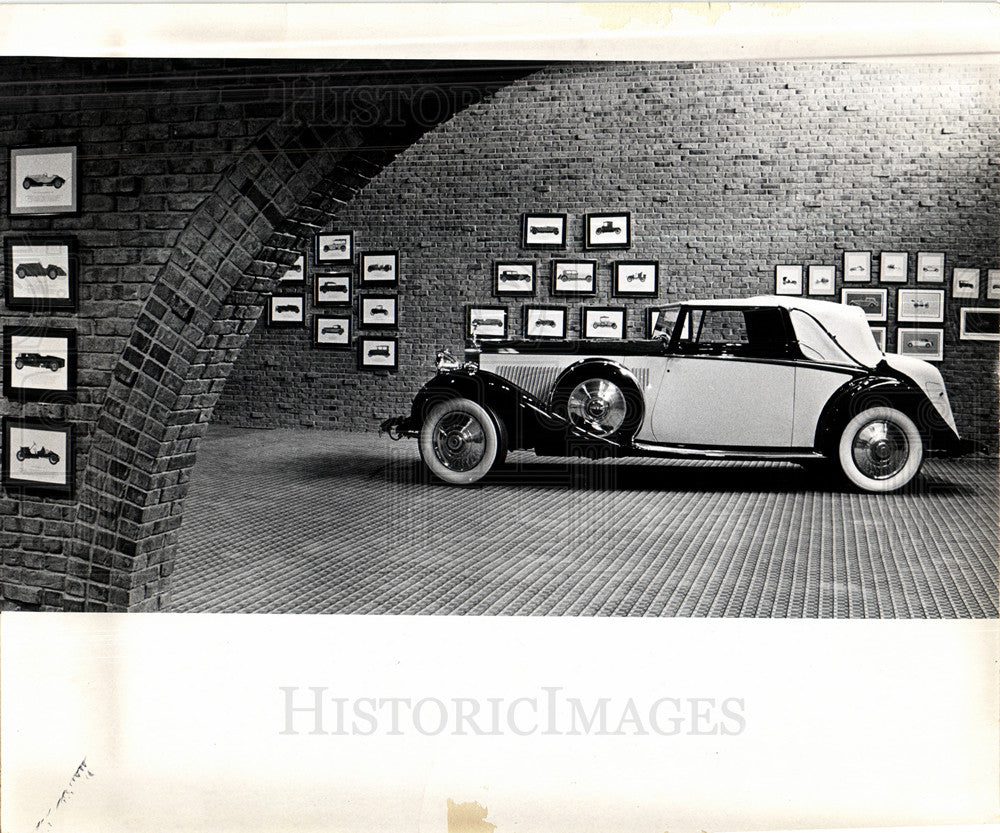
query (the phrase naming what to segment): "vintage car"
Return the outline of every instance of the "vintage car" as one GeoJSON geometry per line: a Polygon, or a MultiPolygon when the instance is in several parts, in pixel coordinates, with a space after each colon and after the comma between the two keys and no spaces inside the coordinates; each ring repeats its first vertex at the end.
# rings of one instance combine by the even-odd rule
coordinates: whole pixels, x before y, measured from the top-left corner
{"type": "Polygon", "coordinates": [[[284,304],[275,306],[275,313],[294,313],[299,311],[299,306],[292,304],[284,304]]]}
{"type": "Polygon", "coordinates": [[[321,334],[335,334],[339,335],[345,333],[344,327],[340,325],[329,325],[331,326],[326,326],[321,329],[321,334]]]}
{"type": "Polygon", "coordinates": [[[16,277],[23,279],[29,277],[37,277],[46,276],[50,279],[53,280],[66,275],[66,271],[57,265],[51,264],[44,266],[39,262],[21,263],[17,265],[14,271],[16,277]]]}
{"type": "Polygon", "coordinates": [[[643,272],[636,273],[632,273],[627,275],[626,280],[630,282],[634,281],[645,282],[647,278],[646,274],[643,272]]]}
{"type": "Polygon", "coordinates": [[[20,353],[15,358],[14,364],[17,369],[21,369],[26,366],[33,367],[41,367],[56,372],[66,365],[66,361],[60,357],[47,355],[43,355],[38,353],[20,353]]]}
{"type": "Polygon", "coordinates": [[[392,264],[382,264],[375,263],[367,265],[367,272],[373,272],[380,271],[391,272],[393,268],[392,264]]]}
{"type": "Polygon", "coordinates": [[[53,451],[46,449],[43,445],[41,448],[22,446],[17,450],[16,455],[17,460],[22,462],[27,459],[48,459],[50,464],[55,465],[59,462],[60,458],[59,454],[53,451]]]}
{"type": "Polygon", "coordinates": [[[618,326],[616,322],[610,319],[610,317],[606,315],[601,315],[599,319],[592,324],[592,329],[610,328],[611,329],[616,330],[618,326]]]}
{"type": "Polygon", "coordinates": [[[463,362],[444,351],[438,354],[438,373],[416,394],[409,415],[385,420],[380,427],[394,438],[418,437],[421,457],[432,473],[450,484],[476,483],[513,449],[533,449],[537,454],[639,455],[694,459],[777,460],[821,465],[834,461],[854,486],[872,492],[889,492],[905,486],[917,473],[926,454],[958,454],[970,448],[960,439],[940,371],[917,358],[882,353],[861,310],[856,307],[811,299],[763,296],[743,299],[693,301],[662,307],[652,339],[609,343],[580,340],[472,342],[463,362]]]}
{"type": "Polygon", "coordinates": [[[388,315],[389,313],[388,309],[380,305],[370,308],[369,314],[373,316],[377,315],[380,316],[388,315]]]}
{"type": "Polygon", "coordinates": [[[342,252],[346,252],[347,248],[347,244],[344,240],[339,242],[327,243],[322,246],[322,250],[324,253],[337,251],[342,252]]]}
{"type": "Polygon", "coordinates": [[[471,323],[473,328],[486,327],[502,327],[504,322],[500,319],[496,318],[474,318],[471,323]]]}
{"type": "Polygon", "coordinates": [[[531,279],[530,274],[514,270],[501,270],[498,276],[499,281],[503,282],[508,281],[522,282],[531,279]]]}
{"type": "Polygon", "coordinates": [[[906,342],[906,346],[909,348],[918,349],[933,349],[935,346],[931,340],[927,339],[911,339],[906,342]]]}
{"type": "Polygon", "coordinates": [[[29,189],[32,187],[53,187],[57,189],[61,188],[66,180],[62,176],[43,174],[41,175],[29,175],[25,177],[22,184],[24,189],[29,189]]]}
{"type": "Polygon", "coordinates": [[[958,280],[958,287],[965,289],[971,289],[970,290],[975,288],[974,284],[970,281],[964,280],[958,280]]]}
{"type": "Polygon", "coordinates": [[[535,321],[535,327],[549,327],[554,328],[557,326],[557,322],[554,319],[540,318],[535,321]]]}
{"type": "Polygon", "coordinates": [[[390,355],[390,349],[388,345],[378,345],[368,350],[368,356],[372,357],[377,356],[382,356],[388,358],[390,355]]]}
{"type": "Polygon", "coordinates": [[[620,234],[622,229],[609,220],[604,222],[598,227],[595,230],[595,234],[602,234],[609,233],[620,234]]]}
{"type": "Polygon", "coordinates": [[[321,293],[327,293],[338,292],[342,293],[348,290],[347,284],[343,283],[326,282],[320,285],[319,289],[321,293]]]}
{"type": "Polygon", "coordinates": [[[556,226],[530,226],[530,233],[535,234],[558,234],[560,229],[556,226]]]}

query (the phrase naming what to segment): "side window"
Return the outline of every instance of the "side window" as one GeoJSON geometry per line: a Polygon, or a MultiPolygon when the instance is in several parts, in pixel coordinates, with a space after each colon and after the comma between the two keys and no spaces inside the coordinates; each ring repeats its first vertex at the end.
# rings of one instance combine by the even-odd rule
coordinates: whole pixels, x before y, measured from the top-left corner
{"type": "Polygon", "coordinates": [[[789,337],[781,310],[774,308],[724,309],[709,308],[691,310],[688,325],[679,342],[679,347],[682,351],[689,352],[756,357],[781,357],[789,355],[789,337]]]}

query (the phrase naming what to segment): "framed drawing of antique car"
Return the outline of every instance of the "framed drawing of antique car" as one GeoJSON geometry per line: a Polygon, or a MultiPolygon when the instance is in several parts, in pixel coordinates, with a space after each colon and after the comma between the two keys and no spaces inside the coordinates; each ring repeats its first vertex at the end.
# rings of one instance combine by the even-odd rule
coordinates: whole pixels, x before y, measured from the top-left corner
{"type": "Polygon", "coordinates": [[[474,342],[462,362],[446,351],[438,353],[437,374],[417,393],[408,415],[385,420],[381,428],[395,438],[418,437],[420,456],[433,474],[449,484],[473,484],[504,460],[508,450],[529,449],[544,455],[575,453],[705,459],[787,460],[805,464],[834,462],[854,487],[873,492],[889,492],[905,486],[918,472],[926,454],[960,454],[968,446],[960,439],[940,371],[925,361],[881,352],[861,308],[798,297],[763,296],[744,299],[693,301],[662,307],[651,340],[611,342],[586,340],[474,342]]]}

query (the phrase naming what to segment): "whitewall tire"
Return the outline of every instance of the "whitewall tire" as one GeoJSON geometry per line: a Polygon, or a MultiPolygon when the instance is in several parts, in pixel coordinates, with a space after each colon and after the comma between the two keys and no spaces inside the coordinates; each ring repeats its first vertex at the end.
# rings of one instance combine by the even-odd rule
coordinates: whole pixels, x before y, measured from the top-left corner
{"type": "Polygon", "coordinates": [[[887,493],[902,488],[917,475],[923,460],[923,442],[915,424],[906,414],[894,408],[881,406],[867,409],[853,418],[842,431],[838,447],[838,460],[845,475],[856,487],[870,492],[887,493]]]}
{"type": "Polygon", "coordinates": [[[425,464],[435,476],[450,484],[465,485],[478,481],[496,465],[504,460],[506,455],[506,443],[503,430],[499,423],[484,407],[469,399],[457,398],[439,403],[430,410],[422,425],[419,438],[419,451],[425,464]]]}

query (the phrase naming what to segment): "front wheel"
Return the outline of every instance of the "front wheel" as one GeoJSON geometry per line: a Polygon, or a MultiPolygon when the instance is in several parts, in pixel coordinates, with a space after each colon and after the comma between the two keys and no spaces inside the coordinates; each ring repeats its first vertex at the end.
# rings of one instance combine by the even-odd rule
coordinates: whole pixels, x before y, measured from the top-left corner
{"type": "Polygon", "coordinates": [[[899,410],[889,407],[872,407],[855,416],[843,429],[838,446],[839,463],[846,477],[856,486],[868,492],[886,493],[902,488],[916,476],[923,461],[923,444],[918,429],[911,419],[899,410]]]}
{"type": "Polygon", "coordinates": [[[506,458],[506,444],[502,427],[484,407],[469,399],[457,398],[442,402],[433,407],[423,422],[419,438],[419,448],[422,459],[433,474],[445,482],[456,485],[466,485],[478,481],[506,458]]]}

